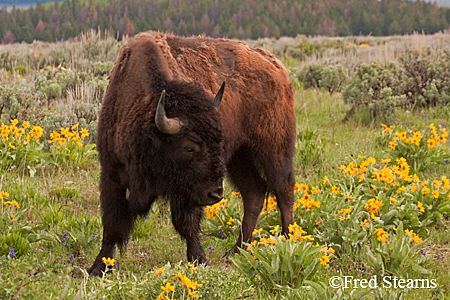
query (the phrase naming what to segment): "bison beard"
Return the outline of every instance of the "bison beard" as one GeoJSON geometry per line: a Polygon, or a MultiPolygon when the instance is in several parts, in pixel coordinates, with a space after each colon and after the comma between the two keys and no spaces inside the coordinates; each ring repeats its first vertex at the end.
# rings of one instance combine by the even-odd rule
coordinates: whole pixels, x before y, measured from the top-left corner
{"type": "Polygon", "coordinates": [[[247,44],[236,41],[193,37],[185,38],[154,32],[146,32],[138,35],[123,46],[113,69],[100,113],[97,144],[101,163],[100,194],[103,225],[102,247],[92,266],[87,270],[91,276],[101,275],[106,266],[102,261],[102,257],[112,257],[115,245],[125,247],[137,216],[146,214],[157,197],[166,198],[170,203],[173,225],[187,244],[187,257],[190,262],[208,263],[199,239],[200,224],[204,206],[218,202],[223,196],[222,180],[226,169],[228,178],[242,194],[244,205],[242,229],[235,245],[227,254],[235,253],[243,242],[250,242],[267,193],[274,193],[281,215],[283,233],[287,235],[289,225],[293,223],[294,181],[292,161],[295,142],[295,121],[293,89],[286,71],[279,61],[265,50],[250,48],[247,44]],[[219,85],[226,80],[225,90],[219,85]]]}

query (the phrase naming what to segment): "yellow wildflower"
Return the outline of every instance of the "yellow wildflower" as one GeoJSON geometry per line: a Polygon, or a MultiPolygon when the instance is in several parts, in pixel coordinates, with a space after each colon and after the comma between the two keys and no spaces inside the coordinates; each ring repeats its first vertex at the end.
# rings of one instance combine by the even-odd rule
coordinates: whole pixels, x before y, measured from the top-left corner
{"type": "Polygon", "coordinates": [[[262,228],[258,229],[259,230],[255,229],[253,230],[252,235],[255,235],[262,231],[262,228]]]}
{"type": "Polygon", "coordinates": [[[364,178],[364,174],[361,174],[359,178],[358,182],[362,182],[363,181],[365,177],[364,178]]]}
{"type": "Polygon", "coordinates": [[[227,201],[226,199],[222,199],[221,201],[211,206],[207,206],[205,209],[205,214],[206,214],[208,218],[214,218],[215,216],[222,207],[222,204],[226,203],[227,201]]]}
{"type": "Polygon", "coordinates": [[[379,228],[374,231],[374,234],[377,234],[378,236],[377,240],[385,243],[386,245],[388,242],[387,238],[389,235],[383,228],[379,228]]]}
{"type": "Polygon", "coordinates": [[[231,216],[229,220],[227,223],[227,225],[232,225],[235,221],[231,216]]]}
{"type": "Polygon", "coordinates": [[[307,184],[299,184],[299,190],[306,192],[310,191],[309,190],[309,188],[307,184]]]}
{"type": "Polygon", "coordinates": [[[0,200],[2,200],[4,198],[9,197],[9,193],[8,193],[4,191],[3,190],[0,194],[0,200]]]}
{"type": "Polygon", "coordinates": [[[271,235],[272,234],[276,234],[274,233],[278,230],[279,226],[278,224],[274,229],[270,230],[271,235]]]}
{"type": "Polygon", "coordinates": [[[350,218],[350,213],[352,212],[352,208],[351,207],[346,209],[341,209],[338,213],[343,215],[340,218],[340,220],[346,220],[350,218]]]}
{"type": "Polygon", "coordinates": [[[438,197],[439,199],[439,191],[438,190],[434,190],[432,193],[433,197],[437,199],[438,197]]]}
{"type": "Polygon", "coordinates": [[[81,128],[80,132],[81,134],[81,138],[83,139],[85,137],[89,136],[89,130],[85,128],[81,128]]]}
{"type": "Polygon", "coordinates": [[[17,128],[15,132],[17,133],[15,134],[19,137],[22,136],[25,132],[23,128],[17,128]]]}
{"type": "Polygon", "coordinates": [[[7,201],[2,204],[6,205],[15,206],[18,208],[20,208],[19,203],[15,200],[11,201],[7,201]]]}
{"type": "Polygon", "coordinates": [[[400,132],[399,132],[395,135],[401,140],[402,140],[406,138],[406,132],[404,131],[400,132]]]}
{"type": "Polygon", "coordinates": [[[198,287],[202,287],[202,284],[198,284],[196,280],[195,282],[190,280],[179,271],[178,272],[178,277],[182,282],[185,286],[186,288],[190,289],[194,289],[198,287]]]}
{"type": "Polygon", "coordinates": [[[188,294],[192,297],[198,299],[199,299],[200,296],[196,294],[197,292],[193,290],[189,289],[188,290],[188,294]]]}
{"type": "Polygon", "coordinates": [[[232,192],[231,197],[241,197],[241,196],[240,192],[232,192]]]}
{"type": "Polygon", "coordinates": [[[370,214],[374,214],[379,215],[379,214],[378,210],[384,205],[382,201],[381,200],[380,202],[378,197],[374,198],[369,199],[367,203],[365,203],[365,208],[368,209],[370,214]]]}
{"type": "Polygon", "coordinates": [[[102,259],[103,263],[108,264],[113,267],[115,263],[115,259],[111,258],[108,257],[108,258],[103,257],[102,259]]]}
{"type": "Polygon", "coordinates": [[[429,139],[427,140],[428,146],[428,148],[432,149],[432,148],[436,147],[436,143],[435,139],[429,139]]]}
{"type": "Polygon", "coordinates": [[[161,293],[157,298],[157,300],[165,300],[170,299],[168,297],[164,296],[164,293],[161,293]]]}
{"type": "Polygon", "coordinates": [[[410,230],[406,229],[405,231],[405,235],[410,237],[411,239],[412,240],[418,244],[419,244],[423,242],[422,238],[418,237],[416,233],[413,232],[413,230],[410,230]]]}
{"type": "Polygon", "coordinates": [[[302,235],[307,233],[295,222],[294,223],[294,224],[289,225],[289,234],[290,240],[295,241],[293,240],[298,240],[300,241],[306,238],[302,235]]]}
{"type": "Polygon", "coordinates": [[[339,188],[334,185],[332,187],[332,191],[334,194],[338,194],[339,192],[339,188]]]}
{"type": "Polygon", "coordinates": [[[369,226],[370,225],[367,219],[366,219],[359,225],[364,228],[365,226],[369,226]]]}
{"type": "Polygon", "coordinates": [[[43,129],[39,126],[34,126],[33,125],[32,130],[30,133],[31,136],[37,140],[38,139],[43,135],[43,129]]]}
{"type": "Polygon", "coordinates": [[[168,281],[165,286],[161,286],[161,289],[165,291],[167,294],[170,291],[174,292],[175,288],[175,286],[172,286],[168,281]]]}
{"type": "Polygon", "coordinates": [[[425,210],[423,207],[423,203],[420,201],[419,200],[417,206],[420,212],[424,212],[425,210]]]}
{"type": "Polygon", "coordinates": [[[328,256],[329,255],[324,254],[320,260],[320,263],[325,266],[326,265],[327,265],[330,260],[328,256]]]}

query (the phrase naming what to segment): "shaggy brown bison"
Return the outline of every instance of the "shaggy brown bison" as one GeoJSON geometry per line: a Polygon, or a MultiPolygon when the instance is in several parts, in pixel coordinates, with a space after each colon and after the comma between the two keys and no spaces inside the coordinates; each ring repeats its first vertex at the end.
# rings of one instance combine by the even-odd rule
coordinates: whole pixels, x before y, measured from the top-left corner
{"type": "Polygon", "coordinates": [[[200,263],[208,263],[199,239],[200,223],[203,213],[203,207],[220,201],[223,196],[222,180],[226,171],[230,180],[242,194],[244,205],[242,229],[236,244],[228,253],[235,252],[243,241],[250,242],[267,193],[273,193],[276,197],[281,216],[283,233],[288,234],[288,227],[293,221],[294,186],[293,161],[295,134],[294,93],[286,70],[274,56],[265,50],[251,48],[244,42],[198,37],[183,38],[170,34],[147,32],[136,36],[123,46],[113,69],[103,102],[98,125],[98,148],[101,163],[100,196],[103,219],[103,238],[101,251],[88,271],[91,276],[99,275],[106,268],[101,257],[112,257],[115,245],[123,248],[126,244],[137,216],[146,214],[157,197],[166,198],[170,203],[173,225],[187,244],[187,259],[200,263]],[[226,80],[226,88],[219,88],[226,80]],[[218,106],[223,94],[223,102],[218,106]]]}

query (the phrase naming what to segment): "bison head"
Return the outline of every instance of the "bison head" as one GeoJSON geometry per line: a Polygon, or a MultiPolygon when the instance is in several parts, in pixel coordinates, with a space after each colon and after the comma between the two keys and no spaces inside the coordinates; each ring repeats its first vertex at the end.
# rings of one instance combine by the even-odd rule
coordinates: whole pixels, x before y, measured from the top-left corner
{"type": "Polygon", "coordinates": [[[169,85],[160,95],[154,119],[157,140],[155,150],[151,158],[151,171],[157,178],[157,194],[173,200],[183,202],[187,205],[196,207],[214,204],[223,198],[223,190],[222,183],[225,170],[222,149],[223,134],[218,109],[223,93],[224,83],[215,98],[211,100],[202,90],[189,86],[182,90],[169,85]]]}

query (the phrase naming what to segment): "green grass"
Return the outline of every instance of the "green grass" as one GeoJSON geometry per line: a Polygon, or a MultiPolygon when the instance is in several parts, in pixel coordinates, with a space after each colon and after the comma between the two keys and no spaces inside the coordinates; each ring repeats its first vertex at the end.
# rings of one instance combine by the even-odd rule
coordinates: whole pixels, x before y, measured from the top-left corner
{"type": "MultiPolygon", "coordinates": [[[[239,197],[231,197],[231,186],[225,186],[229,207],[222,209],[220,213],[236,220],[234,225],[218,225],[205,218],[203,224],[202,244],[212,267],[193,269],[186,262],[185,245],[171,225],[168,203],[157,201],[147,216],[138,220],[125,252],[115,254],[120,265],[102,278],[87,279],[85,269],[89,267],[100,249],[102,230],[98,191],[99,171],[98,159],[94,156],[86,158],[83,165],[75,165],[63,160],[57,166],[35,167],[34,177],[25,171],[23,166],[1,171],[0,190],[10,193],[8,200],[16,200],[21,208],[2,205],[0,211],[0,299],[156,299],[167,282],[175,286],[175,299],[189,299],[187,291],[176,278],[179,272],[203,285],[195,290],[205,299],[331,299],[396,299],[401,296],[405,299],[445,299],[450,290],[450,241],[449,222],[444,218],[418,229],[425,242],[419,245],[410,244],[412,256],[405,259],[405,268],[395,274],[407,278],[436,279],[437,289],[333,289],[328,285],[332,276],[352,276],[356,279],[367,279],[381,274],[376,265],[369,262],[363,247],[346,252],[345,247],[351,247],[352,234],[344,233],[348,229],[360,234],[359,216],[340,223],[338,210],[352,205],[355,211],[361,206],[360,212],[364,212],[364,204],[372,195],[361,186],[360,198],[351,202],[335,196],[328,190],[332,187],[321,183],[326,176],[342,189],[346,187],[349,179],[337,167],[359,160],[358,155],[373,157],[378,161],[393,154],[377,140],[382,130],[380,123],[406,127],[413,131],[427,130],[430,123],[449,125],[450,113],[448,107],[427,109],[412,112],[396,111],[375,122],[363,111],[356,112],[346,123],[342,122],[351,106],[344,105],[341,94],[314,89],[304,89],[301,83],[294,81],[296,88],[297,145],[294,161],[297,182],[324,189],[325,193],[316,197],[322,202],[320,207],[308,211],[302,210],[297,222],[310,234],[320,243],[334,234],[349,241],[325,245],[334,247],[337,252],[326,267],[320,265],[316,272],[307,278],[309,288],[286,286],[268,288],[259,276],[252,276],[251,270],[243,271],[222,256],[236,241],[242,206],[239,197]],[[429,273],[421,274],[410,268],[409,263],[418,261],[429,273]],[[2,247],[13,238],[17,258],[4,258],[10,254],[10,247],[2,247]],[[324,218],[324,228],[314,224],[319,217],[324,218]],[[158,268],[164,268],[162,275],[154,276],[158,268]],[[218,234],[219,229],[225,229],[225,238],[218,234]]],[[[98,37],[86,37],[72,43],[52,44],[45,46],[36,62],[32,56],[32,50],[25,45],[17,45],[4,51],[17,50],[14,55],[19,64],[27,65],[24,56],[30,59],[30,70],[21,77],[8,75],[6,64],[0,65],[0,77],[5,85],[19,83],[32,88],[40,65],[54,62],[50,54],[57,53],[74,72],[85,72],[91,83],[98,79],[104,80],[104,75],[93,75],[89,68],[90,62],[107,62],[112,60],[118,45],[114,44],[113,51],[93,51],[91,40],[98,37]],[[70,58],[78,56],[83,59],[77,61],[70,58]]],[[[430,164],[418,172],[419,179],[431,181],[450,173],[450,166],[430,164]]],[[[272,211],[261,218],[262,236],[269,237],[268,231],[280,223],[278,211],[272,211]]],[[[83,115],[74,118],[70,110],[62,110],[61,126],[70,126],[79,121],[83,115]]],[[[270,262],[277,257],[276,247],[260,246],[264,251],[257,255],[270,262]]],[[[373,251],[381,244],[369,233],[360,240],[373,251]]],[[[49,112],[62,107],[67,99],[62,96],[47,103],[49,112]]],[[[46,138],[54,127],[45,118],[41,125],[47,131],[46,138]]],[[[405,198],[413,211],[419,198],[405,198]]],[[[98,47],[110,47],[113,42],[103,40],[98,47]]],[[[395,233],[390,230],[390,244],[394,242],[395,233]]],[[[449,141],[443,149],[449,154],[449,141]]],[[[235,263],[245,256],[233,257],[235,263]]],[[[10,123],[3,115],[0,122],[10,123]]],[[[299,63],[291,59],[292,68],[299,63]]],[[[76,81],[79,88],[86,83],[76,81]]],[[[93,104],[96,99],[84,100],[93,104]]]]}

